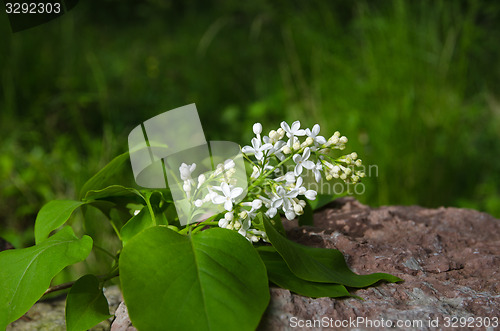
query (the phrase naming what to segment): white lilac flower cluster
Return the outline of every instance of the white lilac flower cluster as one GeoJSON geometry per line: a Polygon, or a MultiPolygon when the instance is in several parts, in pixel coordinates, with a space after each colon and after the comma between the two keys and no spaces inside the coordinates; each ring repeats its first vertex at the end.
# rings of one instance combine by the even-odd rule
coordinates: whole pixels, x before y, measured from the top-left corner
{"type": "Polygon", "coordinates": [[[232,176],[235,174],[235,162],[229,159],[222,163],[217,165],[215,171],[208,176],[204,174],[200,174],[196,181],[191,177],[196,167],[195,163],[190,165],[182,163],[179,169],[181,179],[183,183],[182,187],[187,199],[191,200],[196,208],[201,208],[204,204],[211,203],[216,205],[223,204],[225,209],[229,211],[232,210],[234,200],[243,193],[243,189],[234,185],[236,181],[232,176]],[[203,198],[200,199],[200,195],[204,195],[203,198]],[[216,183],[219,185],[212,185],[216,183]]]}
{"type": "MultiPolygon", "coordinates": [[[[250,176],[248,192],[242,202],[235,203],[237,198],[242,194],[243,189],[235,186],[231,179],[234,163],[230,159],[219,165],[211,178],[221,177],[221,184],[207,187],[207,193],[204,198],[194,200],[194,206],[199,207],[206,203],[223,204],[225,211],[224,215],[218,222],[219,227],[235,230],[252,242],[262,240],[266,241],[267,237],[262,224],[255,221],[259,214],[272,219],[280,212],[289,220],[303,214],[307,199],[312,200],[316,199],[317,192],[304,186],[307,170],[311,172],[313,178],[318,183],[324,178],[328,180],[339,178],[347,183],[356,183],[365,176],[364,172],[358,169],[363,164],[355,152],[338,157],[331,156],[333,150],[344,150],[348,139],[337,131],[328,140],[319,135],[320,127],[317,123],[310,129],[300,129],[300,121],[296,121],[290,126],[284,121],[277,130],[271,130],[268,135],[262,136],[262,126],[259,122],[253,125],[254,137],[251,141],[251,146],[243,146],[242,151],[245,159],[252,164],[253,171],[250,176]]],[[[207,179],[200,174],[197,186],[191,177],[196,165],[182,164],[180,170],[184,190],[188,198],[192,187],[200,188],[207,179]]]]}

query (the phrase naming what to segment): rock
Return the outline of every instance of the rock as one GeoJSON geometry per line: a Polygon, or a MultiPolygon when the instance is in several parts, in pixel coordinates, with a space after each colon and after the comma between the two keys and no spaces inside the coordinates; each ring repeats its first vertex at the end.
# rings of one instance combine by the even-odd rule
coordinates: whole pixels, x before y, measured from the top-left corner
{"type": "Polygon", "coordinates": [[[136,328],[132,326],[132,323],[128,314],[128,311],[126,306],[124,302],[121,302],[117,309],[115,313],[115,319],[112,324],[111,329],[111,331],[137,331],[137,329],[136,328]]]}
{"type": "Polygon", "coordinates": [[[486,214],[471,210],[451,208],[427,209],[415,206],[407,207],[401,206],[370,208],[351,198],[342,198],[315,214],[313,227],[299,228],[285,221],[289,238],[304,245],[339,249],[343,252],[350,267],[357,273],[387,272],[402,278],[405,282],[398,284],[385,284],[351,292],[365,301],[352,298],[342,299],[319,298],[313,299],[293,294],[286,290],[273,287],[270,305],[260,325],[261,330],[289,330],[299,323],[313,323],[316,319],[316,326],[307,330],[333,329],[343,324],[349,329],[392,328],[404,330],[413,327],[420,330],[446,328],[446,319],[458,318],[456,327],[460,326],[460,318],[468,318],[471,326],[477,326],[483,317],[500,318],[500,221],[486,214]],[[361,322],[356,324],[350,323],[357,319],[361,322]],[[408,323],[400,326],[395,323],[408,323]]]}

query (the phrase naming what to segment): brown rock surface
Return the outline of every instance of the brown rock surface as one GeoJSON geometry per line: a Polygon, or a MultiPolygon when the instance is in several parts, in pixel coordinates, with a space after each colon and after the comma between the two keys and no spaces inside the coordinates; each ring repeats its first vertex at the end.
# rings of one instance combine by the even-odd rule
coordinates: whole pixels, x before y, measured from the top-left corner
{"type": "MultiPolygon", "coordinates": [[[[290,239],[308,246],[335,248],[343,252],[350,267],[357,273],[387,272],[402,278],[405,282],[398,284],[387,284],[355,291],[364,301],[353,299],[308,298],[293,294],[286,290],[273,288],[271,303],[261,324],[262,330],[287,330],[296,324],[327,318],[325,326],[359,319],[360,323],[347,325],[347,329],[371,329],[368,320],[377,323],[386,322],[382,326],[389,326],[390,320],[394,329],[409,329],[396,326],[398,320],[404,323],[415,323],[416,329],[446,329],[446,318],[467,318],[471,326],[478,326],[481,317],[500,318],[500,221],[489,215],[472,210],[453,208],[427,209],[414,206],[407,207],[399,206],[370,208],[351,198],[342,198],[315,214],[313,227],[299,228],[288,224],[287,231],[290,239]],[[439,321],[430,327],[429,320],[439,321]]],[[[313,327],[302,329],[317,330],[330,328],[313,327]]],[[[458,319],[456,329],[463,329],[458,319]]]]}

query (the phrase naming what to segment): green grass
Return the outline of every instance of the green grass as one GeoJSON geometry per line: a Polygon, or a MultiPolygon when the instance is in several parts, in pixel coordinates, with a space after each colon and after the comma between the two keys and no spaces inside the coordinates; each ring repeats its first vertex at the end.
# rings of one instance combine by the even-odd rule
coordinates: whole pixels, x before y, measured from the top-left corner
{"type": "Polygon", "coordinates": [[[292,121],[298,119],[307,127],[319,122],[327,135],[339,130],[350,138],[350,149],[357,151],[367,165],[377,165],[379,174],[365,180],[366,193],[358,197],[362,202],[375,206],[385,204],[416,204],[432,207],[443,205],[475,208],[500,217],[500,102],[497,90],[500,74],[498,40],[500,33],[500,5],[484,1],[340,1],[276,2],[256,1],[246,4],[221,0],[215,5],[201,0],[165,6],[156,1],[121,3],[109,0],[96,5],[81,2],[73,11],[50,23],[12,35],[5,17],[0,17],[1,48],[0,53],[0,140],[0,233],[20,247],[30,243],[29,229],[40,206],[53,198],[74,198],[82,183],[114,156],[127,149],[126,140],[130,130],[144,120],[170,109],[196,101],[208,140],[230,140],[245,144],[251,137],[251,125],[257,121],[263,122],[265,130],[277,127],[282,120],[292,121]]]}

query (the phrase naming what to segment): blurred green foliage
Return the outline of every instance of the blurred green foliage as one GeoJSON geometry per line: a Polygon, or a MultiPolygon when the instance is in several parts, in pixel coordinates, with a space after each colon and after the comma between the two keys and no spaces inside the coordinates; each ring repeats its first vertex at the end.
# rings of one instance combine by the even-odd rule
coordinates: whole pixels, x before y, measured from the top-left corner
{"type": "MultiPolygon", "coordinates": [[[[55,198],[74,198],[85,181],[115,156],[127,149],[127,136],[131,129],[145,120],[164,111],[196,102],[208,140],[230,140],[245,144],[252,137],[251,125],[259,120],[267,131],[277,127],[281,121],[301,120],[304,127],[320,123],[326,136],[338,130],[350,138],[350,150],[356,150],[365,163],[378,166],[365,181],[366,192],[357,198],[373,206],[384,204],[417,204],[430,207],[443,205],[475,208],[500,217],[500,96],[498,91],[500,72],[500,3],[482,0],[460,1],[346,1],[257,1],[242,2],[225,0],[211,1],[128,1],[104,0],[94,2],[80,1],[79,5],[58,20],[12,35],[5,15],[0,16],[0,142],[0,234],[18,247],[31,244],[33,223],[37,212],[44,203],[55,198]]],[[[131,171],[122,180],[129,185],[134,181],[131,171]]]]}

